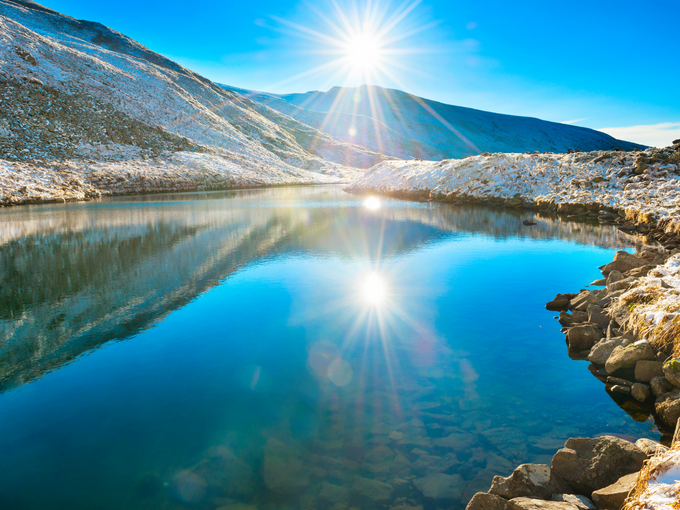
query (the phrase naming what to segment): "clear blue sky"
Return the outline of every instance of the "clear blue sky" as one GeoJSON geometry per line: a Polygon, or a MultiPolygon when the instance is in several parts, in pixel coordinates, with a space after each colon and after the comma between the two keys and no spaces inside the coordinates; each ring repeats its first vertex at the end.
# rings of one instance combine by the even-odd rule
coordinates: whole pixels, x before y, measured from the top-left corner
{"type": "MultiPolygon", "coordinates": [[[[657,139],[666,144],[680,136],[680,2],[673,0],[649,2],[580,0],[570,2],[422,0],[390,33],[390,37],[418,32],[386,47],[400,66],[388,66],[394,79],[382,73],[370,79],[374,84],[401,89],[429,99],[496,112],[530,116],[596,128],[627,128],[614,135],[644,143],[657,139]]],[[[195,1],[119,0],[112,2],[93,2],[89,0],[43,0],[43,5],[77,18],[98,21],[129,36],[156,51],[218,82],[251,89],[282,93],[326,89],[333,85],[357,85],[361,79],[348,80],[331,69],[290,80],[295,76],[337,58],[322,51],[330,46],[289,25],[294,24],[326,34],[333,32],[311,5],[331,19],[337,19],[331,1],[287,2],[266,0],[233,2],[212,0],[195,1]]],[[[405,3],[380,1],[379,5],[387,9],[387,18],[405,3]]],[[[351,0],[338,0],[346,12],[351,11],[351,0]]],[[[356,2],[361,11],[367,2],[356,2]]]]}

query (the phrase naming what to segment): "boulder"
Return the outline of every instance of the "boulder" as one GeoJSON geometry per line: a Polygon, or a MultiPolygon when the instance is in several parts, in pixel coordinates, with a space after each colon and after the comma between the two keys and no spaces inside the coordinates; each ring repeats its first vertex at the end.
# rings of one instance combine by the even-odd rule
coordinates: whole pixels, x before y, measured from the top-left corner
{"type": "Polygon", "coordinates": [[[460,475],[456,474],[452,475],[448,475],[443,473],[433,473],[423,478],[417,479],[414,482],[417,489],[421,491],[425,497],[431,498],[436,500],[443,499],[461,499],[466,484],[460,475]]]}
{"type": "Polygon", "coordinates": [[[637,401],[642,402],[646,401],[650,397],[651,391],[648,385],[641,383],[634,383],[631,388],[631,394],[637,401]]]}
{"type": "Polygon", "coordinates": [[[598,510],[621,510],[626,499],[631,490],[636,484],[639,473],[635,472],[624,476],[611,485],[595,491],[592,494],[592,498],[596,505],[598,510]]]}
{"type": "Polygon", "coordinates": [[[637,281],[637,277],[627,277],[623,279],[612,283],[607,285],[608,292],[613,292],[623,290],[627,290],[637,281]]]}
{"type": "Polygon", "coordinates": [[[604,336],[600,328],[591,324],[582,324],[584,325],[575,326],[568,329],[566,335],[567,343],[570,351],[579,352],[591,349],[604,336]]]}
{"type": "Polygon", "coordinates": [[[509,510],[509,505],[507,500],[498,496],[481,492],[477,492],[471,499],[467,505],[465,510],[509,510]]]}
{"type": "Polygon", "coordinates": [[[601,340],[593,346],[587,358],[591,362],[604,366],[607,361],[616,347],[629,345],[633,342],[632,338],[625,336],[615,337],[601,340]]]}
{"type": "Polygon", "coordinates": [[[605,285],[607,286],[619,281],[623,280],[625,277],[622,273],[616,270],[614,270],[609,273],[605,281],[605,285]]]}
{"type": "Polygon", "coordinates": [[[675,388],[664,376],[658,376],[653,378],[650,382],[650,387],[654,395],[658,396],[667,393],[671,391],[675,388]]]}
{"type": "Polygon", "coordinates": [[[630,270],[647,265],[647,261],[641,258],[636,257],[628,252],[620,251],[615,254],[614,260],[610,263],[600,267],[602,273],[605,277],[615,270],[624,273],[630,270]]]}
{"type": "Polygon", "coordinates": [[[566,327],[570,327],[573,323],[573,319],[571,314],[570,314],[566,311],[560,311],[560,314],[558,320],[561,326],[566,327]]]}
{"type": "Polygon", "coordinates": [[[523,498],[516,498],[509,501],[509,509],[512,510],[579,510],[579,507],[571,503],[565,502],[548,501],[537,499],[526,498],[522,497],[523,498]]]}
{"type": "Polygon", "coordinates": [[[301,455],[297,448],[286,445],[280,441],[274,439],[270,439],[265,446],[265,453],[263,467],[263,472],[265,485],[271,490],[276,493],[285,495],[301,493],[309,486],[311,470],[301,461],[301,455]]]}
{"type": "Polygon", "coordinates": [[[612,321],[599,305],[588,305],[587,309],[588,317],[588,322],[596,324],[605,332],[607,328],[612,321]]]}
{"type": "Polygon", "coordinates": [[[551,499],[552,501],[565,502],[570,503],[576,506],[582,510],[596,510],[596,507],[592,501],[588,498],[584,496],[571,494],[553,494],[551,499]]]}
{"type": "Polygon", "coordinates": [[[512,474],[508,477],[494,476],[491,487],[488,492],[502,497],[507,499],[511,499],[519,497],[530,497],[542,499],[546,499],[555,493],[571,492],[571,488],[564,480],[552,473],[551,469],[548,465],[540,464],[522,464],[514,470],[512,474]]]}
{"type": "Polygon", "coordinates": [[[390,500],[394,489],[392,485],[380,481],[357,476],[355,476],[352,488],[355,493],[360,496],[376,502],[385,502],[390,500]]]}
{"type": "Polygon", "coordinates": [[[591,291],[583,291],[576,296],[570,300],[569,307],[571,310],[586,311],[589,304],[598,304],[599,298],[591,291]]]}
{"type": "Polygon", "coordinates": [[[554,311],[561,311],[569,309],[570,300],[576,295],[574,294],[557,294],[556,297],[545,305],[547,310],[554,311]]]}
{"type": "Polygon", "coordinates": [[[645,438],[641,438],[636,441],[635,445],[643,451],[645,452],[648,458],[658,453],[662,453],[667,452],[668,448],[661,444],[651,439],[645,438]]]}
{"type": "Polygon", "coordinates": [[[649,342],[645,340],[641,340],[627,346],[620,346],[615,348],[605,364],[605,368],[607,373],[611,374],[620,369],[625,368],[632,368],[641,360],[655,360],[655,354],[649,342]]]}
{"type": "Polygon", "coordinates": [[[640,382],[647,383],[651,381],[655,377],[664,375],[663,367],[663,363],[659,361],[649,360],[639,360],[635,366],[635,379],[640,382]]]}
{"type": "Polygon", "coordinates": [[[603,436],[598,438],[571,438],[567,440],[565,447],[556,453],[552,461],[552,468],[553,472],[569,483],[576,493],[583,494],[590,494],[594,491],[610,485],[625,475],[639,471],[647,456],[644,452],[632,443],[617,437],[609,436],[603,436]]]}
{"type": "Polygon", "coordinates": [[[680,359],[672,358],[663,363],[663,373],[667,380],[676,387],[680,387],[680,359]]]}
{"type": "Polygon", "coordinates": [[[658,416],[670,427],[675,427],[675,426],[680,418],[680,388],[675,388],[673,391],[659,395],[657,398],[655,406],[655,410],[658,416]]]}

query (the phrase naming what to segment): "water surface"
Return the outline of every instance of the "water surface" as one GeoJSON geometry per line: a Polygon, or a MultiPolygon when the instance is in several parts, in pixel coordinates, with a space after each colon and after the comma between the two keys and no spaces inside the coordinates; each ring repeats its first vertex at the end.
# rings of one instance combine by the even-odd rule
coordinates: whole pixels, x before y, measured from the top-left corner
{"type": "Polygon", "coordinates": [[[602,384],[588,374],[586,364],[568,359],[563,334],[543,305],[559,291],[577,290],[600,276],[596,268],[627,245],[614,228],[539,217],[537,227],[524,227],[520,213],[497,209],[427,204],[349,196],[336,186],[197,194],[160,195],[0,210],[0,507],[11,509],[284,509],[462,508],[474,491],[487,490],[494,474],[508,475],[520,462],[547,462],[568,437],[613,433],[629,437],[658,437],[648,422],[635,422],[607,396],[602,384]]]}

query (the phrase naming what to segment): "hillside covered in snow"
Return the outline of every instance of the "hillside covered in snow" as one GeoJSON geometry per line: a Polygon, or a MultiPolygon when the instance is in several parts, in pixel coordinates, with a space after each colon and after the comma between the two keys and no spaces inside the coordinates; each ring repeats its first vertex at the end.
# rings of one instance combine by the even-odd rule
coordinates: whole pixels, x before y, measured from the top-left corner
{"type": "Polygon", "coordinates": [[[98,23],[77,20],[51,10],[29,0],[0,0],[0,203],[24,203],[53,199],[85,198],[103,192],[145,192],[169,189],[209,189],[239,186],[336,182],[385,159],[379,154],[328,135],[243,96],[223,89],[205,78],[148,49],[133,40],[98,23]]]}
{"type": "Polygon", "coordinates": [[[618,140],[602,132],[582,127],[546,121],[534,118],[499,114],[436,102],[397,90],[365,85],[357,88],[334,87],[326,92],[315,91],[304,93],[280,95],[253,91],[222,85],[225,88],[277,110],[301,122],[349,142],[356,143],[376,152],[403,159],[421,159],[437,161],[444,159],[459,158],[489,152],[517,153],[533,151],[563,153],[571,149],[586,151],[621,149],[629,151],[643,146],[629,142],[618,140]]]}

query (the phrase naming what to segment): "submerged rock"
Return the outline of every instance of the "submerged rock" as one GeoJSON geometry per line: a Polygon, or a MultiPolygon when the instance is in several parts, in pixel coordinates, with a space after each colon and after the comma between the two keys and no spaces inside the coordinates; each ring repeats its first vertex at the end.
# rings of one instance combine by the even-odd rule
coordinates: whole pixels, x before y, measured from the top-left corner
{"type": "Polygon", "coordinates": [[[297,448],[286,445],[280,441],[274,439],[270,439],[265,447],[265,453],[263,469],[264,479],[266,486],[274,492],[281,494],[295,494],[303,492],[309,486],[310,470],[301,460],[301,454],[297,448]]]}
{"type": "Polygon", "coordinates": [[[355,476],[352,489],[355,493],[360,496],[376,502],[386,501],[390,500],[394,489],[392,485],[376,480],[366,478],[359,476],[355,476]]]}
{"type": "Polygon", "coordinates": [[[533,497],[543,499],[551,498],[551,494],[567,492],[571,492],[571,487],[563,480],[552,472],[550,466],[542,464],[521,464],[509,477],[495,476],[492,483],[489,493],[494,494],[509,499],[520,497],[533,497]]]}
{"type": "Polygon", "coordinates": [[[594,491],[610,485],[625,475],[639,471],[646,458],[646,454],[631,442],[612,436],[605,436],[598,438],[571,438],[567,440],[565,447],[557,452],[552,461],[552,470],[567,482],[578,494],[590,494],[594,491]]]}
{"type": "Polygon", "coordinates": [[[460,475],[456,474],[452,475],[448,475],[443,473],[434,473],[422,478],[416,479],[414,483],[417,489],[421,491],[425,497],[436,499],[461,499],[466,484],[460,475]]]}

